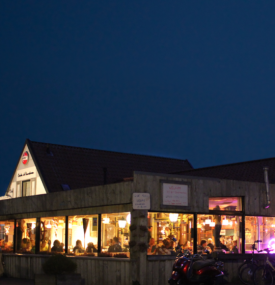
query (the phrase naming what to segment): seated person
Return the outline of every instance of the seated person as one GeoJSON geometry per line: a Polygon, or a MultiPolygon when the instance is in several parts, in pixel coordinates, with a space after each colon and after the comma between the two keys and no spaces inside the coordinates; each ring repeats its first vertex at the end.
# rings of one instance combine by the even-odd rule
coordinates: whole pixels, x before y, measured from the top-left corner
{"type": "Polygon", "coordinates": [[[82,245],[82,244],[81,240],[77,240],[76,242],[76,246],[73,248],[73,252],[76,253],[84,253],[85,250],[84,249],[82,245]]]}
{"type": "Polygon", "coordinates": [[[122,249],[120,245],[119,244],[119,239],[116,237],[114,237],[113,240],[113,244],[109,247],[108,252],[122,252],[122,249]]]}
{"type": "Polygon", "coordinates": [[[207,246],[210,247],[211,251],[215,250],[214,249],[214,246],[212,240],[212,238],[208,238],[208,242],[207,246]]]}
{"type": "Polygon", "coordinates": [[[238,250],[237,245],[237,241],[235,241],[237,240],[233,241],[233,246],[232,250],[234,254],[238,254],[239,253],[238,250]]]}
{"type": "Polygon", "coordinates": [[[50,240],[48,245],[48,242],[46,240],[42,240],[41,242],[40,251],[43,252],[48,252],[50,247],[49,248],[50,240]]]}
{"type": "Polygon", "coordinates": [[[158,247],[156,251],[156,255],[171,255],[171,243],[169,238],[164,240],[159,244],[158,243],[158,247]]]}
{"type": "Polygon", "coordinates": [[[21,242],[21,250],[23,251],[27,251],[28,245],[28,239],[27,238],[23,238],[21,242]]]}
{"type": "Polygon", "coordinates": [[[226,250],[224,251],[229,251],[229,250],[225,244],[224,245],[224,240],[220,240],[220,245],[221,249],[226,250]]]}
{"type": "Polygon", "coordinates": [[[90,253],[97,252],[97,250],[95,246],[91,241],[90,243],[88,243],[86,250],[87,253],[90,253]]]}
{"type": "Polygon", "coordinates": [[[54,245],[51,249],[52,252],[63,252],[63,248],[62,250],[60,242],[59,240],[55,240],[53,245],[54,245]]]}
{"type": "Polygon", "coordinates": [[[150,254],[154,254],[156,250],[155,239],[153,238],[151,238],[149,242],[149,246],[147,250],[147,253],[150,254]]]}
{"type": "Polygon", "coordinates": [[[199,246],[198,247],[198,251],[203,252],[201,253],[206,253],[206,251],[212,252],[211,251],[210,247],[207,246],[207,244],[206,240],[201,240],[201,242],[199,246]]]}

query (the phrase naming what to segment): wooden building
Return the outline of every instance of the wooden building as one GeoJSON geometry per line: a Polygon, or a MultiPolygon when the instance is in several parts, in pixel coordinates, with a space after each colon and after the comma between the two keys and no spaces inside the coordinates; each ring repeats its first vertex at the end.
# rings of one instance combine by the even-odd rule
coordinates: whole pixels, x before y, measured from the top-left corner
{"type": "Polygon", "coordinates": [[[261,248],[272,245],[275,234],[275,208],[272,204],[275,198],[273,172],[269,174],[270,184],[265,184],[263,167],[267,166],[272,169],[273,160],[264,160],[224,166],[194,170],[188,161],[113,153],[97,151],[91,156],[91,150],[81,149],[38,143],[27,141],[6,194],[12,197],[0,201],[0,239],[8,276],[33,279],[36,274],[42,273],[42,264],[52,252],[59,252],[67,255],[77,263],[79,272],[88,284],[130,284],[137,280],[141,285],[166,284],[171,274],[175,248],[177,244],[193,252],[199,252],[201,242],[206,240],[209,247],[221,241],[225,251],[219,255],[225,263],[225,267],[229,273],[229,281],[236,280],[237,267],[251,252],[251,244],[256,239],[262,239],[261,248]],[[32,175],[29,185],[23,180],[16,181],[21,173],[26,177],[32,175]],[[36,191],[39,179],[45,190],[44,194],[36,191]],[[25,171],[20,164],[36,168],[25,171]],[[87,166],[80,169],[80,160],[87,166]],[[88,178],[90,171],[97,172],[88,178]],[[26,159],[26,151],[28,156],[28,162],[23,163],[26,159]],[[77,182],[82,176],[85,181],[77,182]],[[114,257],[106,257],[109,252],[114,257]],[[251,175],[256,168],[255,175],[251,175]]]}

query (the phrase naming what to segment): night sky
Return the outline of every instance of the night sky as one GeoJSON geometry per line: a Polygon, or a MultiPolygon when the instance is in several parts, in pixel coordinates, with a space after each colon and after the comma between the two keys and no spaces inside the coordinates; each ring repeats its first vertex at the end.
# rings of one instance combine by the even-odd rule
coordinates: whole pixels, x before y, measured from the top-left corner
{"type": "Polygon", "coordinates": [[[153,1],[122,1],[55,1],[19,1],[1,0],[0,5],[0,62],[1,126],[0,130],[1,152],[0,194],[4,194],[11,178],[26,138],[36,141],[124,152],[188,159],[195,168],[271,157],[275,157],[275,114],[274,110],[275,92],[275,1],[153,1]]]}

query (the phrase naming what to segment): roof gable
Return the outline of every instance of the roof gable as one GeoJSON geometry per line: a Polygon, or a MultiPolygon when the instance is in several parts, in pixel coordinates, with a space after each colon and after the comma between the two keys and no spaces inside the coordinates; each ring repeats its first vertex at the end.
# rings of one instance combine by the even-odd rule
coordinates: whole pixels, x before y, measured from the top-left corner
{"type": "MultiPolygon", "coordinates": [[[[17,194],[18,183],[24,181],[28,180],[35,179],[37,185],[38,180],[36,179],[40,179],[39,182],[42,181],[39,184],[39,190],[38,192],[47,193],[47,189],[44,184],[43,178],[41,177],[41,173],[39,168],[36,164],[36,161],[29,144],[29,140],[27,139],[22,150],[12,177],[8,187],[5,195],[12,198],[13,197],[17,197],[18,192],[17,194]]],[[[21,192],[21,183],[20,186],[19,192],[21,192]]],[[[34,186],[37,188],[38,186],[34,186]]]]}

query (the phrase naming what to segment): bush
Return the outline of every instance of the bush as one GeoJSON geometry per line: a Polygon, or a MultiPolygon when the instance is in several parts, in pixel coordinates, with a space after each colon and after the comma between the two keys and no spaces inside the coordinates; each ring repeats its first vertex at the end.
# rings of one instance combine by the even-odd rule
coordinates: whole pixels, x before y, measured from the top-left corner
{"type": "Polygon", "coordinates": [[[43,265],[42,267],[44,272],[47,274],[57,274],[68,273],[72,273],[76,270],[77,266],[77,264],[71,260],[71,259],[63,255],[58,254],[58,255],[51,256],[43,265]]]}

